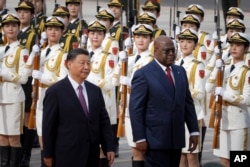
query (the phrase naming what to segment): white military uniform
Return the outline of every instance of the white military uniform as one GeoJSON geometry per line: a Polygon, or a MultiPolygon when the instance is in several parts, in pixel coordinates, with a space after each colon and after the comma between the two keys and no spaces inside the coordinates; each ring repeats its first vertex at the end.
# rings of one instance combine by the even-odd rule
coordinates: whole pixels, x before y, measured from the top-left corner
{"type": "MultiPolygon", "coordinates": [[[[153,60],[153,57],[150,51],[151,50],[147,50],[143,52],[139,54],[140,53],[136,53],[135,55],[129,57],[128,60],[128,64],[127,77],[132,81],[133,76],[136,71],[149,63],[153,60]],[[140,55],[140,58],[136,61],[137,54],[138,55],[140,55]]],[[[128,108],[130,108],[129,107],[130,87],[128,85],[127,98],[127,105],[125,115],[125,131],[127,139],[129,146],[134,147],[135,147],[135,143],[133,141],[132,131],[130,119],[128,108]]],[[[113,82],[119,84],[120,66],[119,64],[116,68],[114,75],[113,82]]]]}
{"type": "MultiPolygon", "coordinates": [[[[179,60],[176,64],[180,64],[182,59],[183,59],[184,63],[182,66],[183,66],[186,71],[189,83],[189,88],[194,102],[197,118],[199,122],[200,136],[201,139],[201,122],[200,120],[204,119],[205,115],[205,94],[206,96],[205,89],[205,65],[201,62],[195,59],[193,55],[190,55],[183,58],[179,60]]],[[[186,131],[185,135],[186,139],[186,147],[182,149],[183,154],[184,153],[190,153],[190,151],[188,151],[189,145],[189,140],[190,136],[187,128],[186,126],[186,131]]],[[[201,143],[199,142],[197,147],[196,150],[192,153],[196,153],[200,152],[201,143]]]]}
{"type": "Polygon", "coordinates": [[[213,53],[214,47],[214,43],[213,39],[212,39],[210,34],[207,32],[203,31],[199,31],[198,34],[199,41],[197,42],[203,44],[206,48],[208,56],[208,60],[210,58],[213,53]]]}
{"type": "Polygon", "coordinates": [[[67,70],[64,63],[66,59],[67,55],[61,48],[59,44],[57,44],[50,47],[51,50],[47,56],[46,57],[46,52],[48,48],[48,46],[44,49],[41,51],[40,62],[40,72],[42,72],[41,78],[39,81],[39,91],[38,95],[39,95],[37,103],[36,114],[36,123],[38,136],[42,136],[42,127],[43,107],[43,99],[44,99],[47,88],[54,84],[58,81],[64,78],[67,74],[67,70]]]}
{"type": "Polygon", "coordinates": [[[109,117],[112,125],[117,123],[117,115],[116,100],[116,96],[115,85],[112,84],[112,78],[114,69],[117,63],[117,56],[115,56],[110,53],[105,52],[103,51],[103,47],[97,48],[99,49],[94,50],[94,54],[91,59],[91,69],[90,73],[87,78],[87,80],[96,85],[100,87],[102,91],[107,111],[108,111],[109,117]]]}
{"type": "Polygon", "coordinates": [[[29,54],[28,50],[21,46],[20,46],[18,41],[15,41],[8,46],[10,47],[6,53],[4,53],[7,45],[0,47],[0,67],[1,71],[0,82],[0,134],[11,135],[20,135],[22,132],[23,123],[25,95],[23,90],[21,84],[25,84],[27,82],[29,73],[30,73],[30,69],[26,68],[25,63],[27,61],[29,54]]]}
{"type": "MultiPolygon", "coordinates": [[[[229,159],[229,150],[250,150],[250,139],[249,141],[250,135],[249,131],[250,123],[250,117],[248,111],[248,107],[250,104],[250,72],[248,68],[244,63],[244,61],[241,61],[237,63],[236,62],[234,70],[230,73],[231,64],[226,66],[224,72],[223,87],[225,90],[223,96],[224,103],[222,109],[222,115],[220,127],[220,148],[214,150],[214,155],[228,159],[229,159]]],[[[214,89],[216,77],[218,69],[216,67],[211,74],[206,84],[206,90],[211,93],[214,89]]]]}

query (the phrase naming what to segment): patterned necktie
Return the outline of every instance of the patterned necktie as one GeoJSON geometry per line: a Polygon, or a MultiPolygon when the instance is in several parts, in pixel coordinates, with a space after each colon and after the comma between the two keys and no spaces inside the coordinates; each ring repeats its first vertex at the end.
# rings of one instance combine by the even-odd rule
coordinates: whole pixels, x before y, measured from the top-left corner
{"type": "Polygon", "coordinates": [[[230,73],[234,70],[235,66],[233,65],[231,65],[230,72],[230,73]]]}
{"type": "Polygon", "coordinates": [[[167,73],[166,74],[169,80],[174,87],[173,77],[172,79],[171,71],[170,67],[167,67],[166,70],[167,73]]]}
{"type": "Polygon", "coordinates": [[[9,50],[10,46],[8,44],[5,49],[5,53],[9,50]]]}
{"type": "Polygon", "coordinates": [[[46,55],[46,58],[49,54],[51,50],[50,48],[47,48],[46,53],[45,57],[46,55]]]}
{"type": "Polygon", "coordinates": [[[135,59],[135,63],[141,58],[140,54],[139,56],[138,54],[135,59]]]}
{"type": "Polygon", "coordinates": [[[92,50],[90,53],[90,59],[93,57],[94,53],[92,50]]]}
{"type": "Polygon", "coordinates": [[[85,99],[83,94],[83,90],[82,92],[83,88],[82,85],[79,85],[78,88],[78,97],[82,107],[86,116],[88,117],[88,111],[85,99]]]}

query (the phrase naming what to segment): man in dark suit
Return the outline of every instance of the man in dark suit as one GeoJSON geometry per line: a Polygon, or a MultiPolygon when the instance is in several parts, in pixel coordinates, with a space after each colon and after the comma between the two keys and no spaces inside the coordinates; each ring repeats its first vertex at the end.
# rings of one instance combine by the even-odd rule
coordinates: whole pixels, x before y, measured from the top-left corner
{"type": "Polygon", "coordinates": [[[146,153],[145,154],[145,167],[179,167],[181,148],[185,146],[185,123],[186,123],[190,133],[190,140],[189,149],[191,152],[196,148],[199,134],[195,110],[192,98],[189,89],[186,73],[183,67],[173,65],[176,57],[176,51],[172,40],[169,37],[161,36],[156,39],[154,44],[155,50],[155,58],[152,62],[135,72],[132,83],[129,108],[134,142],[136,142],[136,148],[146,153]],[[168,69],[166,74],[166,68],[168,69]]]}
{"type": "Polygon", "coordinates": [[[96,86],[85,80],[90,72],[90,61],[88,51],[81,49],[74,49],[67,55],[66,66],[68,68],[69,72],[68,76],[47,89],[44,101],[43,125],[42,129],[44,146],[44,157],[45,164],[49,167],[53,166],[60,167],[67,167],[71,166],[78,167],[97,167],[99,164],[99,149],[100,144],[105,152],[110,166],[114,160],[114,145],[111,126],[108,114],[106,110],[101,90],[96,86]]]}

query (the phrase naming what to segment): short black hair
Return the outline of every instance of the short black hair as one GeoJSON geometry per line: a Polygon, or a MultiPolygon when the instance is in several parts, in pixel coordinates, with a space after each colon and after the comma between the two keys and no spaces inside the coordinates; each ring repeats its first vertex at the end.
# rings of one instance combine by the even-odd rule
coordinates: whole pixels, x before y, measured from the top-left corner
{"type": "Polygon", "coordinates": [[[67,58],[67,59],[65,60],[70,61],[74,60],[77,56],[81,54],[85,55],[89,57],[89,53],[86,49],[80,48],[75,48],[77,49],[73,49],[68,53],[67,58]]]}

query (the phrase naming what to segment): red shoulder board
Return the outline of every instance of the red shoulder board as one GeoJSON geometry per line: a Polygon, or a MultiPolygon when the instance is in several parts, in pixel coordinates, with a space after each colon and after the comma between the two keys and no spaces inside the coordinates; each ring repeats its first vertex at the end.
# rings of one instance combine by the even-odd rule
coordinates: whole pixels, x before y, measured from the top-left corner
{"type": "Polygon", "coordinates": [[[114,60],[109,60],[109,66],[110,68],[114,68],[114,60]]]}
{"type": "Polygon", "coordinates": [[[28,59],[29,56],[28,55],[24,55],[23,57],[23,61],[26,63],[28,59]]]}
{"type": "Polygon", "coordinates": [[[201,56],[203,60],[206,60],[206,52],[201,52],[201,56]]]}
{"type": "Polygon", "coordinates": [[[205,74],[205,71],[203,70],[199,70],[199,76],[202,78],[204,78],[205,74]]]}

